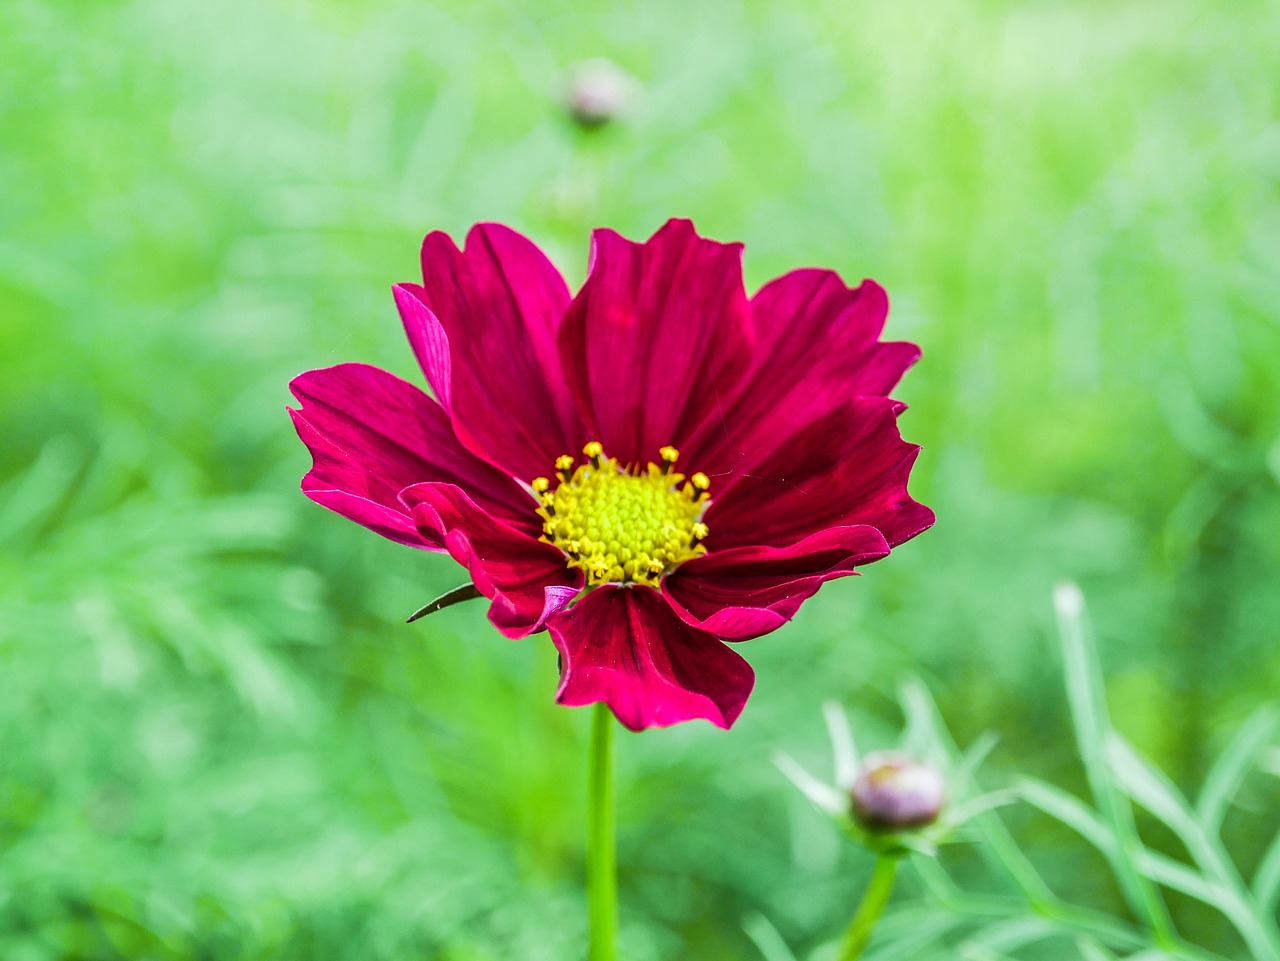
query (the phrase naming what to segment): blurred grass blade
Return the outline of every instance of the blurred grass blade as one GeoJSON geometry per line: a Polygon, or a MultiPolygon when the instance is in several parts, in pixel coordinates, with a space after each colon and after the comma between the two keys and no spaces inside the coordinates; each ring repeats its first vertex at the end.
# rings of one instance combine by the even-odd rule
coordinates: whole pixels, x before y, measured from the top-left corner
{"type": "Polygon", "coordinates": [[[1278,831],[1270,844],[1255,873],[1252,890],[1260,910],[1269,916],[1274,915],[1280,895],[1280,831],[1278,831]]]}
{"type": "Polygon", "coordinates": [[[946,823],[958,827],[986,812],[1016,802],[1018,796],[1015,791],[1002,789],[985,793],[950,807],[943,813],[946,823]]]}
{"type": "Polygon", "coordinates": [[[1059,933],[1056,926],[1047,920],[1038,916],[997,921],[988,925],[968,939],[967,943],[990,951],[1001,952],[1017,951],[1029,945],[1055,936],[1059,933]]]}
{"type": "Polygon", "coordinates": [[[949,951],[943,938],[952,930],[971,923],[971,919],[954,912],[940,911],[934,903],[903,908],[887,914],[876,926],[877,948],[867,950],[866,961],[919,961],[923,957],[936,956],[925,953],[930,949],[949,951]]]}
{"type": "Polygon", "coordinates": [[[1280,961],[1280,934],[1273,919],[1260,909],[1248,891],[1220,841],[1206,832],[1186,801],[1167,778],[1144,759],[1119,735],[1111,732],[1107,741],[1108,762],[1122,790],[1159,819],[1181,839],[1207,879],[1215,883],[1221,893],[1220,908],[1232,922],[1250,948],[1255,961],[1280,961]]]}
{"type": "Polygon", "coordinates": [[[55,512],[66,496],[84,464],[84,453],[71,437],[56,437],[45,443],[36,459],[26,471],[0,490],[0,545],[30,536],[55,512]]]}
{"type": "Polygon", "coordinates": [[[752,913],[744,918],[742,924],[744,931],[760,952],[765,961],[796,961],[795,957],[779,932],[765,916],[759,913],[752,913]]]}
{"type": "Polygon", "coordinates": [[[982,945],[971,942],[964,942],[957,949],[958,957],[965,961],[1016,961],[1007,955],[1001,954],[982,945]]]}
{"type": "Polygon", "coordinates": [[[846,814],[849,802],[846,795],[834,787],[814,777],[785,752],[778,751],[774,754],[772,760],[782,773],[818,808],[834,816],[846,814]]]}
{"type": "Polygon", "coordinates": [[[1168,910],[1156,888],[1140,874],[1137,864],[1142,848],[1131,809],[1116,789],[1105,756],[1105,744],[1111,728],[1105,704],[1101,670],[1085,620],[1083,595],[1075,584],[1060,584],[1054,591],[1069,703],[1078,746],[1095,802],[1117,843],[1116,873],[1122,889],[1131,906],[1150,928],[1161,946],[1171,945],[1176,937],[1168,910]]]}
{"type": "Polygon", "coordinates": [[[1082,961],[1116,961],[1116,955],[1091,938],[1079,938],[1076,942],[1082,961]]]}
{"type": "MultiPolygon", "coordinates": [[[[1055,896],[1019,847],[1003,823],[992,810],[974,817],[970,823],[974,825],[985,843],[980,846],[981,853],[995,866],[1002,867],[1014,884],[1032,904],[1046,906],[1056,902],[1055,896]]],[[[945,752],[952,763],[952,780],[956,797],[979,792],[971,776],[962,779],[960,765],[954,763],[959,751],[944,723],[932,698],[922,681],[913,677],[904,682],[900,689],[900,698],[905,714],[910,721],[929,730],[939,749],[945,752]]]]}
{"type": "Polygon", "coordinates": [[[824,717],[832,746],[834,774],[834,782],[839,788],[848,789],[852,787],[857,777],[860,762],[848,717],[842,706],[834,701],[828,701],[823,704],[824,717]]]}
{"type": "Polygon", "coordinates": [[[1021,778],[1014,788],[1026,802],[1073,830],[1087,841],[1111,862],[1118,854],[1118,841],[1095,812],[1074,796],[1056,786],[1030,778],[1021,778]]]}
{"type": "Polygon", "coordinates": [[[951,779],[961,783],[970,783],[975,779],[977,770],[985,761],[1000,740],[993,732],[986,732],[970,745],[962,754],[955,768],[950,775],[951,779]]]}
{"type": "MultiPolygon", "coordinates": [[[[1073,796],[1052,785],[1030,779],[1023,779],[1017,788],[1025,801],[1078,833],[1105,857],[1114,870],[1120,854],[1117,840],[1094,811],[1073,796]]],[[[1137,865],[1143,874],[1155,882],[1183,893],[1221,910],[1224,901],[1229,901],[1231,893],[1208,881],[1192,869],[1155,852],[1145,851],[1137,865]]]]}
{"type": "Polygon", "coordinates": [[[1218,832],[1229,807],[1259,755],[1274,735],[1280,716],[1272,705],[1259,709],[1238,732],[1216,760],[1205,780],[1196,806],[1198,817],[1205,830],[1212,833],[1218,832]]]}

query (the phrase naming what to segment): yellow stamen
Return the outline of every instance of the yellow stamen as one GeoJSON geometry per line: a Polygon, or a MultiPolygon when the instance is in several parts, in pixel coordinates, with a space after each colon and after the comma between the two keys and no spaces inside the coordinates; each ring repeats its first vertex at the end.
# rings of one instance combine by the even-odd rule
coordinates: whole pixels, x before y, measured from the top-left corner
{"type": "Polygon", "coordinates": [[[686,482],[685,476],[671,471],[679,452],[668,446],[658,451],[662,464],[623,465],[613,458],[605,458],[602,444],[593,441],[582,449],[588,460],[570,473],[562,464],[568,455],[556,459],[561,481],[554,491],[536,481],[532,485],[542,505],[536,512],[543,519],[544,540],[565,551],[568,567],[584,570],[590,585],[614,582],[658,585],[661,576],[681,562],[707,552],[701,542],[707,535],[707,526],[700,521],[706,507],[709,482],[705,474],[696,474],[686,482]]]}

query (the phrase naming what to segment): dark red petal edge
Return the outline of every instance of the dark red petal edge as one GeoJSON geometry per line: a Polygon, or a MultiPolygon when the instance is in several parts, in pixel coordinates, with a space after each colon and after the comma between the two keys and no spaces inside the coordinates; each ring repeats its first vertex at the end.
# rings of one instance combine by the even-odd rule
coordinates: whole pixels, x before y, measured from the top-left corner
{"type": "Polygon", "coordinates": [[[644,243],[634,243],[605,228],[594,233],[588,278],[568,308],[559,332],[560,357],[571,391],[597,441],[622,462],[656,462],[659,448],[670,443],[679,448],[718,415],[721,399],[730,396],[750,361],[751,327],[742,277],[740,244],[722,244],[699,237],[688,220],[671,220],[644,243]]]}
{"type": "Polygon", "coordinates": [[[449,412],[459,439],[477,454],[525,482],[550,471],[556,455],[580,449],[586,436],[561,369],[555,336],[570,295],[556,268],[532,242],[501,224],[479,224],[472,228],[461,251],[442,231],[429,234],[422,245],[423,284],[399,284],[393,289],[407,334],[432,389],[449,412]]]}
{"type": "Polygon", "coordinates": [[[583,575],[566,567],[564,555],[558,549],[516,530],[487,514],[458,487],[447,484],[417,484],[403,490],[400,497],[422,531],[439,539],[453,558],[467,569],[476,588],[492,601],[488,618],[503,635],[515,639],[542,629],[547,619],[565,607],[582,590],[583,575]]]}
{"type": "Polygon", "coordinates": [[[754,685],[754,674],[747,662],[711,634],[684,623],[658,593],[649,588],[604,586],[590,591],[575,606],[552,617],[547,626],[563,661],[557,703],[573,707],[604,701],[624,726],[634,731],[666,726],[701,717],[727,730],[739,716],[754,685]]]}
{"type": "Polygon", "coordinates": [[[890,547],[877,529],[866,525],[828,529],[784,548],[764,547],[745,547],[716,552],[686,562],[663,580],[663,593],[684,621],[727,640],[744,640],[772,632],[793,617],[805,600],[814,595],[826,580],[855,574],[854,568],[889,555],[890,547]]]}
{"type": "Polygon", "coordinates": [[[300,410],[289,410],[296,429],[313,456],[313,465],[302,481],[303,491],[314,501],[403,544],[437,550],[443,545],[418,531],[397,495],[404,487],[426,481],[455,483],[467,489],[485,509],[514,525],[535,531],[538,526],[531,495],[513,480],[461,447],[443,410],[421,390],[383,370],[365,364],[345,364],[300,374],[289,386],[301,404],[300,410]]]}
{"type": "Polygon", "coordinates": [[[866,524],[878,529],[892,548],[932,526],[934,513],[907,494],[907,482],[919,448],[902,440],[895,420],[903,405],[887,397],[856,398],[792,434],[781,446],[746,464],[741,472],[730,478],[712,478],[713,500],[705,519],[711,534],[705,543],[713,552],[733,547],[789,545],[828,528],[866,524]]]}

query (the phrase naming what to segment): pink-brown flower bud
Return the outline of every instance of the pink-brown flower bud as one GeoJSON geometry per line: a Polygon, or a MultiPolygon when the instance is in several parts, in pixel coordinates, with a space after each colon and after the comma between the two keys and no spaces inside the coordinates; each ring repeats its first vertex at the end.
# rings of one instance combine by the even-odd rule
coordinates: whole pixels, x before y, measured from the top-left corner
{"type": "Polygon", "coordinates": [[[563,95],[565,107],[572,118],[581,127],[592,129],[602,126],[624,114],[635,98],[639,85],[632,76],[612,61],[603,58],[584,61],[570,69],[566,78],[563,95]]]}
{"type": "Polygon", "coordinates": [[[945,784],[940,774],[932,767],[900,754],[884,752],[868,755],[850,792],[853,815],[868,830],[889,832],[922,827],[936,821],[945,802],[945,784]]]}

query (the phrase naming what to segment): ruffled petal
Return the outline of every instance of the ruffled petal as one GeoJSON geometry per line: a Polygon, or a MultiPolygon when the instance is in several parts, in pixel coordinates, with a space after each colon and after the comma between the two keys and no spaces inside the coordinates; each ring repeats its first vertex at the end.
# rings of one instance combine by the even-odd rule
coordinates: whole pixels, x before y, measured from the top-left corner
{"type": "Polygon", "coordinates": [[[885,557],[891,550],[880,532],[869,525],[828,529],[784,548],[764,547],[742,547],[711,553],[688,561],[663,580],[663,592],[678,614],[689,624],[727,640],[744,640],[772,632],[793,617],[805,600],[814,595],[826,580],[855,574],[854,567],[885,557]]]}
{"type": "Polygon", "coordinates": [[[888,312],[888,297],[879,285],[867,279],[857,288],[848,288],[834,271],[802,268],[766,284],[750,301],[756,339],[752,364],[734,396],[725,399],[722,419],[703,428],[706,434],[690,446],[703,453],[699,468],[712,475],[729,473],[783,442],[792,432],[857,396],[886,396],[920,355],[919,347],[911,343],[878,341],[888,312]]]}
{"type": "Polygon", "coordinates": [[[490,516],[459,488],[445,483],[416,484],[401,491],[401,500],[423,532],[439,539],[453,559],[467,568],[477,589],[492,601],[488,617],[501,633],[513,640],[542,629],[547,619],[566,606],[583,587],[583,575],[566,567],[563,552],[490,516]]]}
{"type": "Polygon", "coordinates": [[[551,618],[547,626],[561,657],[561,681],[556,700],[562,705],[579,706],[604,701],[625,727],[637,731],[703,717],[722,729],[730,727],[739,715],[754,685],[754,673],[748,664],[713,635],[684,623],[658,593],[646,587],[625,588],[606,586],[591,591],[572,608],[551,618]]]}
{"type": "Polygon", "coordinates": [[[313,455],[313,466],[303,479],[302,488],[310,499],[395,541],[424,549],[441,550],[444,544],[430,532],[421,532],[397,495],[404,487],[429,480],[461,485],[488,512],[521,529],[538,531],[539,525],[532,496],[512,479],[470,453],[458,443],[444,410],[421,390],[385,371],[368,365],[351,363],[302,373],[289,386],[302,408],[290,412],[299,435],[313,455]]]}
{"type": "Polygon", "coordinates": [[[902,404],[884,397],[856,398],[803,428],[761,459],[746,462],[742,471],[717,491],[704,519],[710,531],[706,544],[712,552],[753,545],[784,547],[828,528],[867,524],[878,529],[892,548],[933,525],[934,512],[913,500],[907,492],[908,475],[920,448],[902,440],[895,421],[902,404]]]}
{"type": "Polygon", "coordinates": [[[450,413],[459,439],[474,452],[525,482],[552,471],[556,455],[580,449],[586,437],[560,366],[555,334],[569,299],[568,288],[557,270],[532,242],[501,224],[480,224],[471,229],[461,252],[444,232],[428,234],[422,248],[423,285],[401,284],[394,291],[409,339],[435,395],[450,413]]]}
{"type": "Polygon", "coordinates": [[[718,403],[730,395],[750,360],[751,330],[746,296],[742,285],[741,244],[721,244],[699,237],[687,220],[671,220],[644,244],[634,243],[607,229],[594,232],[588,278],[566,313],[559,338],[563,369],[592,433],[610,455],[625,463],[656,461],[660,447],[671,443],[680,449],[718,415],[718,403]]]}

